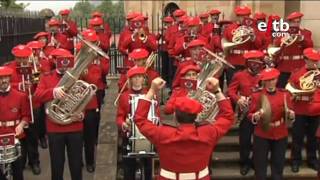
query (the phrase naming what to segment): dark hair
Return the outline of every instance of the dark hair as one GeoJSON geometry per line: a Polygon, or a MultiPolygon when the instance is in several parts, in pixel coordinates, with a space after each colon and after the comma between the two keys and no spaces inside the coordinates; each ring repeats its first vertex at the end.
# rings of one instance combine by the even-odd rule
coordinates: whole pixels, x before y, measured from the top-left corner
{"type": "Polygon", "coordinates": [[[190,123],[190,124],[194,123],[197,116],[197,114],[192,114],[184,112],[181,111],[176,109],[175,112],[175,116],[178,122],[181,123],[190,123]]]}

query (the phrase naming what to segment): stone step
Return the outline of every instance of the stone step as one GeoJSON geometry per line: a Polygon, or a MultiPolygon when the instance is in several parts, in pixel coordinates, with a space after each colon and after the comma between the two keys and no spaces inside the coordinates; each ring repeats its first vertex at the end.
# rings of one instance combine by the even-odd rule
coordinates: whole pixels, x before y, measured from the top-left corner
{"type": "MultiPolygon", "coordinates": [[[[213,167],[212,170],[212,179],[223,180],[250,180],[254,179],[254,171],[250,170],[248,174],[246,176],[242,176],[239,171],[239,167],[237,166],[228,166],[227,168],[225,167],[213,167]]],[[[285,180],[317,180],[317,172],[305,166],[301,166],[299,173],[292,173],[290,167],[291,166],[285,166],[283,175],[285,180]]],[[[268,174],[269,178],[271,174],[271,171],[269,167],[268,169],[268,174]]]]}

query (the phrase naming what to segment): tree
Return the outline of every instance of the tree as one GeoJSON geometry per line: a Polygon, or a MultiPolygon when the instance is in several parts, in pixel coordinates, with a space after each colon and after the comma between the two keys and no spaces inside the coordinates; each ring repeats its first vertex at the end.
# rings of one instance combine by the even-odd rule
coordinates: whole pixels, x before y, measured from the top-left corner
{"type": "Polygon", "coordinates": [[[22,11],[30,4],[18,3],[17,5],[16,0],[0,0],[0,7],[5,9],[8,10],[15,10],[22,11]]]}
{"type": "Polygon", "coordinates": [[[87,19],[89,19],[92,11],[93,11],[94,7],[88,0],[83,0],[81,1],[76,3],[73,9],[72,8],[71,18],[76,20],[78,24],[78,25],[83,27],[87,26],[87,19]]]}

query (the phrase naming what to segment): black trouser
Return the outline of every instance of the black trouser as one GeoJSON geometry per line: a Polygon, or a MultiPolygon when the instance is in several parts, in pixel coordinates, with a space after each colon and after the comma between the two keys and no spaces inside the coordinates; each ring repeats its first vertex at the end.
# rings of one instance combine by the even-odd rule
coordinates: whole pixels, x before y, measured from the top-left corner
{"type": "Polygon", "coordinates": [[[267,178],[268,155],[269,151],[271,154],[271,179],[274,180],[279,180],[283,179],[283,171],[285,163],[285,154],[287,146],[287,137],[278,140],[274,140],[263,138],[256,136],[254,136],[253,147],[253,159],[255,170],[255,179],[258,180],[266,180],[267,178]]]}
{"type": "Polygon", "coordinates": [[[41,105],[43,106],[40,106],[39,111],[37,122],[36,120],[35,123],[37,128],[38,134],[38,138],[41,139],[46,137],[46,119],[45,121],[46,116],[45,109],[45,105],[41,105]]]}
{"type": "Polygon", "coordinates": [[[285,88],[286,84],[287,84],[290,77],[291,73],[287,72],[281,72],[279,78],[278,77],[277,87],[280,88],[285,88]]]}
{"type": "Polygon", "coordinates": [[[252,136],[254,129],[254,125],[246,118],[245,118],[240,122],[239,129],[239,135],[240,153],[240,165],[243,166],[245,165],[250,166],[252,165],[252,160],[250,157],[250,153],[252,150],[252,136]]]}
{"type": "Polygon", "coordinates": [[[169,57],[169,55],[167,51],[160,51],[161,58],[162,62],[161,75],[168,84],[166,85],[169,87],[171,87],[173,76],[172,77],[173,64],[169,57]]]}
{"type": "Polygon", "coordinates": [[[63,176],[65,159],[65,150],[67,150],[67,154],[70,172],[71,176],[71,180],[82,180],[82,167],[81,160],[82,155],[83,139],[82,132],[70,132],[66,133],[48,133],[49,149],[50,156],[51,174],[51,180],[63,180],[63,176]]]}
{"type": "Polygon", "coordinates": [[[315,135],[318,126],[319,120],[319,116],[314,116],[296,115],[295,120],[293,124],[292,131],[292,163],[296,163],[300,165],[302,161],[301,151],[304,144],[304,140],[305,134],[307,137],[307,145],[306,143],[307,159],[308,163],[318,163],[317,161],[317,157],[316,153],[317,149],[317,139],[315,135]]]}
{"type": "Polygon", "coordinates": [[[94,165],[95,153],[96,146],[97,142],[99,122],[100,116],[99,111],[98,113],[95,109],[93,110],[87,110],[85,114],[86,114],[84,120],[84,129],[83,133],[84,139],[84,144],[85,156],[86,164],[89,165],[94,165]]]}
{"type": "Polygon", "coordinates": [[[33,114],[34,112],[34,123],[32,124],[30,123],[28,128],[24,129],[25,130],[26,138],[26,150],[22,155],[22,160],[24,167],[26,164],[28,160],[28,165],[31,165],[40,164],[39,158],[38,145],[38,127],[37,127],[39,119],[39,109],[34,109],[33,114]]]}
{"type": "Polygon", "coordinates": [[[232,69],[234,68],[228,68],[225,70],[226,76],[227,85],[229,86],[229,84],[230,84],[234,74],[237,72],[242,70],[245,69],[245,66],[237,65],[233,66],[236,68],[232,69]]]}
{"type": "MultiPolygon", "coordinates": [[[[21,157],[20,156],[17,160],[12,163],[11,164],[12,176],[13,180],[22,180],[24,179],[23,174],[23,162],[21,157]]],[[[5,173],[4,175],[1,169],[0,172],[0,180],[7,180],[5,176],[5,173]]]]}
{"type": "Polygon", "coordinates": [[[100,110],[100,107],[104,104],[105,90],[106,89],[98,89],[96,92],[97,99],[99,107],[100,110]]]}
{"type": "MultiPolygon", "coordinates": [[[[135,173],[138,168],[144,167],[144,174],[145,180],[152,180],[152,158],[132,158],[124,157],[123,160],[124,178],[124,180],[135,180],[135,173]]],[[[128,138],[123,138],[123,142],[122,153],[125,157],[128,153],[127,146],[129,142],[128,143],[128,138]]]]}

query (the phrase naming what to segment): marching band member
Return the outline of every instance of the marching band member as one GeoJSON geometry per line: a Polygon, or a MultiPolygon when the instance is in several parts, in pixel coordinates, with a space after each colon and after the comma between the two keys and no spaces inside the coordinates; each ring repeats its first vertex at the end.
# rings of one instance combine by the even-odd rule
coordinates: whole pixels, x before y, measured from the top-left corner
{"type": "Polygon", "coordinates": [[[59,20],[55,19],[56,18],[52,18],[48,21],[49,29],[48,42],[47,46],[51,46],[51,51],[54,49],[58,48],[62,48],[70,50],[73,50],[73,43],[72,46],[68,39],[68,36],[60,31],[60,24],[59,20]]]}
{"type": "MultiPolygon", "coordinates": [[[[83,75],[82,79],[91,84],[95,84],[98,89],[95,96],[93,96],[91,101],[87,104],[86,109],[84,120],[83,136],[84,140],[84,148],[86,164],[86,168],[88,172],[92,173],[95,169],[95,164],[94,160],[98,134],[99,125],[100,121],[100,114],[101,106],[104,97],[104,93],[106,86],[103,79],[108,73],[109,67],[108,59],[102,58],[99,57],[90,64],[87,69],[83,75]]],[[[89,41],[95,43],[99,42],[99,38],[95,31],[89,29],[82,32],[84,39],[89,41]]]]}
{"type": "MultiPolygon", "coordinates": [[[[103,22],[103,28],[102,28],[104,33],[105,33],[109,40],[111,39],[112,33],[111,29],[108,23],[107,22],[103,22]]],[[[103,14],[101,12],[95,11],[91,14],[91,18],[93,19],[99,17],[97,18],[102,18],[103,20],[103,14]]]]}
{"type": "MultiPolygon", "coordinates": [[[[24,129],[30,121],[30,112],[27,98],[26,94],[19,91],[11,87],[10,82],[11,77],[13,73],[12,69],[8,67],[2,66],[0,69],[0,107],[1,105],[0,111],[1,115],[0,119],[1,125],[0,131],[0,135],[5,135],[9,133],[14,133],[15,137],[23,141],[25,141],[21,139],[24,135],[24,129]]],[[[18,157],[18,159],[13,162],[11,167],[12,169],[12,175],[14,180],[23,180],[23,162],[22,157],[18,157]]],[[[6,178],[2,171],[0,171],[0,179],[6,180],[6,178]]],[[[25,146],[22,146],[22,151],[24,151],[25,146]]]]}
{"type": "Polygon", "coordinates": [[[47,46],[49,42],[48,36],[49,38],[49,33],[47,32],[40,32],[36,34],[33,38],[33,39],[41,42],[44,44],[44,48],[43,46],[42,50],[39,55],[42,58],[48,58],[48,57],[50,53],[54,48],[53,46],[47,46]]]}
{"type": "MultiPolygon", "coordinates": [[[[320,104],[318,103],[320,90],[316,89],[310,92],[307,92],[304,86],[303,78],[306,73],[319,72],[318,67],[320,60],[320,56],[319,52],[311,48],[306,48],[303,52],[306,65],[302,67],[297,71],[292,74],[289,80],[289,84],[295,88],[303,91],[301,93],[293,94],[293,108],[296,114],[296,119],[293,124],[292,131],[292,152],[291,156],[292,160],[291,169],[294,172],[299,172],[299,168],[302,162],[301,150],[302,150],[304,143],[304,138],[306,135],[307,139],[306,151],[307,153],[307,162],[309,167],[315,170],[319,170],[319,164],[316,153],[317,149],[317,144],[315,134],[318,126],[319,120],[319,110],[320,104]]],[[[316,75],[312,80],[312,82],[318,81],[319,75],[316,75]]]]}
{"type": "Polygon", "coordinates": [[[258,74],[264,67],[263,59],[265,55],[260,51],[252,50],[244,54],[244,58],[246,59],[246,69],[235,73],[228,87],[228,95],[236,107],[236,111],[238,119],[240,123],[239,128],[239,133],[240,155],[240,175],[246,175],[249,171],[252,166],[252,161],[250,157],[250,153],[252,149],[252,145],[251,141],[254,128],[251,122],[248,121],[246,117],[249,109],[250,95],[258,89],[258,83],[259,79],[258,74]]]}
{"type": "Polygon", "coordinates": [[[67,36],[67,46],[71,48],[72,49],[68,49],[72,51],[73,51],[74,45],[74,37],[78,35],[77,25],[74,21],[69,18],[69,14],[72,12],[68,9],[63,9],[62,11],[61,9],[59,13],[61,17],[60,28],[60,32],[67,36]]]}
{"type": "MultiPolygon", "coordinates": [[[[116,122],[119,130],[123,136],[123,155],[127,155],[128,153],[127,147],[129,143],[129,139],[126,135],[131,132],[131,126],[132,126],[131,122],[128,118],[131,113],[129,100],[130,100],[130,94],[145,94],[147,91],[143,84],[145,80],[144,79],[145,74],[146,76],[146,71],[144,67],[134,67],[129,69],[127,73],[127,77],[129,80],[129,89],[121,94],[119,101],[116,119],[116,122]]],[[[124,168],[124,179],[128,180],[135,179],[135,172],[137,164],[136,159],[130,158],[124,158],[123,162],[124,168]]],[[[145,167],[145,179],[152,179],[151,167],[151,163],[148,159],[144,159],[143,163],[145,167]]],[[[157,108],[157,114],[160,115],[160,110],[158,105],[157,108]]]]}
{"type": "MultiPolygon", "coordinates": [[[[260,78],[263,88],[263,89],[255,93],[251,97],[251,102],[249,110],[248,118],[255,126],[254,130],[253,151],[253,159],[255,171],[255,180],[267,180],[268,153],[271,152],[271,179],[283,179],[283,171],[285,163],[285,154],[287,146],[287,141],[288,131],[286,123],[286,116],[290,119],[294,119],[294,113],[291,109],[286,109],[285,101],[287,101],[288,97],[286,92],[276,88],[276,84],[280,73],[276,68],[268,68],[261,71],[260,78]],[[268,110],[263,108],[267,104],[269,104],[268,110]],[[267,119],[268,114],[270,116],[272,112],[272,116],[267,119]]],[[[289,99],[287,103],[290,103],[289,99]]]]}
{"type": "MultiPolygon", "coordinates": [[[[129,55],[129,59],[130,59],[134,62],[135,66],[142,67],[146,68],[146,60],[147,60],[149,56],[149,52],[145,49],[141,48],[136,48],[138,49],[134,49],[129,55]]],[[[146,72],[146,83],[147,87],[150,87],[152,80],[160,76],[158,72],[156,71],[151,67],[147,67],[146,72]]],[[[118,82],[119,91],[122,89],[125,84],[127,80],[127,76],[126,76],[123,74],[122,73],[118,82]]]]}
{"type": "Polygon", "coordinates": [[[43,73],[51,71],[51,65],[48,58],[41,56],[42,49],[44,48],[45,44],[41,41],[31,41],[27,43],[26,46],[32,49],[32,58],[36,58],[34,59],[38,61],[37,63],[36,61],[34,65],[38,66],[33,68],[36,68],[41,73],[43,73]]]}
{"type": "Polygon", "coordinates": [[[140,131],[140,132],[154,144],[159,154],[160,166],[160,174],[158,179],[162,180],[169,179],[191,179],[208,180],[210,179],[208,166],[212,151],[217,142],[229,129],[233,123],[233,113],[230,101],[226,99],[219,89],[219,83],[217,79],[213,78],[208,78],[207,81],[208,82],[207,89],[216,95],[220,110],[219,114],[217,115],[215,123],[211,124],[210,123],[196,126],[194,121],[202,109],[202,105],[198,101],[185,97],[177,98],[174,105],[175,109],[175,118],[179,125],[175,127],[168,125],[157,126],[151,123],[147,118],[148,110],[150,106],[150,102],[159,91],[159,90],[165,86],[165,82],[160,78],[156,78],[152,83],[151,87],[145,97],[145,99],[139,99],[138,106],[134,118],[134,120],[140,131]]]}
{"type": "Polygon", "coordinates": [[[14,70],[11,77],[11,82],[12,88],[27,94],[29,98],[29,111],[32,111],[34,117],[29,125],[27,129],[25,129],[26,133],[26,141],[25,145],[26,151],[23,151],[22,157],[24,165],[25,165],[28,159],[28,165],[31,167],[33,174],[38,175],[41,173],[40,162],[38,148],[38,139],[37,126],[34,122],[40,122],[38,111],[39,106],[40,108],[40,103],[37,99],[33,97],[35,89],[37,85],[32,74],[32,69],[33,67],[31,63],[29,58],[31,57],[32,53],[32,49],[24,45],[17,45],[12,49],[12,53],[15,57],[15,60],[10,62],[6,65],[14,70]]]}
{"type": "Polygon", "coordinates": [[[210,26],[209,19],[209,13],[208,13],[204,12],[206,13],[201,13],[199,16],[201,23],[199,30],[200,34],[206,37],[208,37],[210,34],[211,33],[209,29],[207,28],[210,26]]]}
{"type": "Polygon", "coordinates": [[[287,46],[283,41],[286,37],[276,39],[274,44],[279,47],[281,47],[280,54],[276,60],[277,67],[281,72],[278,83],[278,87],[284,88],[287,83],[291,73],[297,69],[305,65],[303,57],[303,50],[306,48],[313,47],[312,35],[311,31],[304,28],[300,27],[301,19],[303,16],[303,14],[299,12],[294,12],[289,14],[287,18],[290,27],[289,32],[291,36],[297,37],[296,41],[291,42],[287,46]]]}
{"type": "Polygon", "coordinates": [[[226,50],[226,60],[236,67],[233,69],[230,68],[226,69],[226,77],[227,83],[228,85],[231,81],[233,74],[238,71],[244,69],[245,61],[244,57],[243,56],[244,53],[250,50],[259,49],[261,45],[260,38],[257,34],[256,31],[253,26],[254,24],[253,19],[250,19],[249,17],[251,13],[251,9],[249,7],[245,6],[237,6],[234,10],[235,13],[237,17],[238,21],[234,23],[229,25],[225,30],[223,36],[223,40],[225,40],[228,42],[233,42],[234,33],[232,33],[242,26],[245,29],[249,31],[247,32],[252,32],[247,35],[242,37],[243,39],[244,40],[248,38],[248,40],[241,44],[239,44],[235,43],[235,45],[229,48],[224,49],[225,52],[226,50]]]}
{"type": "MultiPolygon", "coordinates": [[[[82,120],[84,116],[82,113],[72,116],[73,122],[67,125],[61,125],[51,120],[49,116],[46,117],[46,121],[48,136],[50,158],[51,172],[51,180],[63,180],[63,175],[65,160],[65,151],[67,151],[70,172],[72,180],[82,180],[82,168],[81,161],[82,157],[83,139],[82,130],[83,132],[83,125],[82,120]]],[[[63,87],[56,87],[56,86],[66,71],[73,66],[73,55],[67,50],[59,48],[51,52],[51,55],[57,56],[56,60],[55,58],[56,67],[55,71],[45,74],[41,79],[34,95],[39,98],[42,103],[48,103],[55,99],[61,99],[66,97],[66,93],[64,92],[63,87]]]]}
{"type": "Polygon", "coordinates": [[[222,12],[216,9],[213,9],[209,11],[210,18],[211,20],[209,24],[208,22],[208,24],[205,31],[203,35],[206,37],[209,37],[210,35],[210,34],[214,33],[220,28],[218,24],[219,20],[219,17],[221,13],[222,12]]]}
{"type": "Polygon", "coordinates": [[[99,36],[99,43],[98,45],[103,51],[108,52],[110,47],[110,36],[103,28],[103,19],[100,17],[96,17],[89,20],[89,28],[95,30],[97,35],[99,36]]]}
{"type": "Polygon", "coordinates": [[[169,114],[175,113],[174,112],[174,103],[176,99],[176,98],[181,97],[189,95],[188,94],[191,90],[195,90],[194,87],[195,86],[188,87],[189,84],[186,83],[192,83],[189,85],[193,85],[194,83],[192,82],[197,82],[198,73],[200,72],[200,68],[199,66],[194,64],[190,64],[183,67],[178,76],[180,86],[177,87],[173,89],[173,91],[169,99],[166,103],[165,106],[164,113],[169,114]]]}

